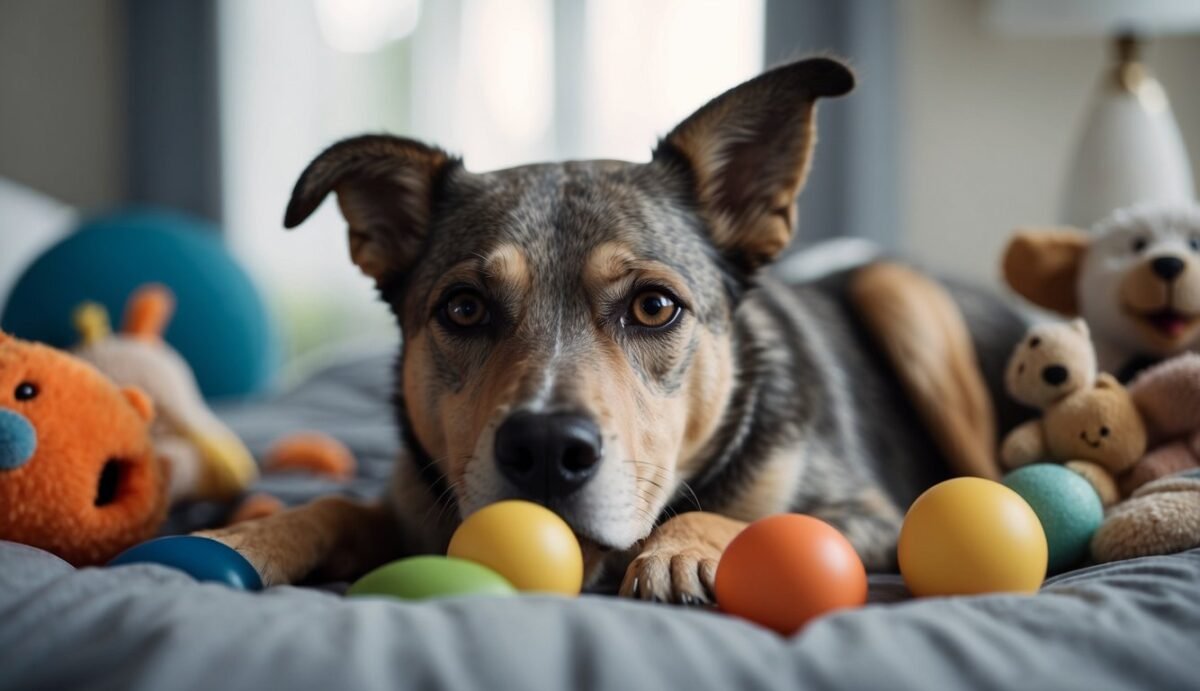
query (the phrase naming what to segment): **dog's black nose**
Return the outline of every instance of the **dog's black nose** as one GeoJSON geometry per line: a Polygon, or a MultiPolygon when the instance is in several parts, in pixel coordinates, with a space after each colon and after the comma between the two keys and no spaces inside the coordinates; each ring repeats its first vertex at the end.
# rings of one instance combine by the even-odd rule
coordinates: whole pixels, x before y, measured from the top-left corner
{"type": "Polygon", "coordinates": [[[495,459],[501,473],[520,491],[533,499],[547,500],[568,495],[583,485],[594,475],[602,455],[602,439],[600,431],[594,422],[582,415],[557,413],[550,414],[518,413],[508,418],[497,431],[494,449],[495,459]]]}
{"type": "Polygon", "coordinates": [[[1045,382],[1053,386],[1057,386],[1065,382],[1069,376],[1069,372],[1064,366],[1058,365],[1051,365],[1046,367],[1042,371],[1042,377],[1045,382]]]}
{"type": "Polygon", "coordinates": [[[1165,281],[1170,281],[1174,279],[1183,272],[1186,267],[1185,262],[1180,258],[1171,256],[1157,257],[1151,263],[1151,267],[1154,273],[1165,281]]]}

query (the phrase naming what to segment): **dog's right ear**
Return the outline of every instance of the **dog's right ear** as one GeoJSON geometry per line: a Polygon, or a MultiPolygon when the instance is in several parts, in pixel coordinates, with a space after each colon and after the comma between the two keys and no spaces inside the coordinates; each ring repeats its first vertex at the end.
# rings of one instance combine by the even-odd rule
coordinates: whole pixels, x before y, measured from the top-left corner
{"type": "Polygon", "coordinates": [[[353,261],[379,284],[388,276],[405,271],[418,257],[428,231],[436,182],[448,166],[458,162],[442,151],[412,140],[386,135],[363,135],[336,143],[317,156],[302,173],[295,186],[285,215],[284,227],[294,228],[310,216],[330,191],[336,192],[341,213],[348,223],[350,253],[353,261]]]}
{"type": "Polygon", "coordinates": [[[1004,278],[1013,290],[1034,304],[1067,316],[1077,316],[1079,312],[1078,297],[1078,281],[1080,268],[1089,243],[1089,237],[1084,231],[1073,228],[1018,229],[1009,242],[1004,254],[1002,266],[1004,278]]]}
{"type": "Polygon", "coordinates": [[[854,86],[854,75],[843,63],[819,56],[775,68],[718,96],[682,122],[664,138],[655,151],[655,160],[685,161],[695,180],[695,195],[710,224],[711,240],[721,252],[745,270],[753,270],[777,257],[791,241],[795,228],[795,202],[808,174],[815,138],[815,105],[819,98],[846,95],[854,86]]]}

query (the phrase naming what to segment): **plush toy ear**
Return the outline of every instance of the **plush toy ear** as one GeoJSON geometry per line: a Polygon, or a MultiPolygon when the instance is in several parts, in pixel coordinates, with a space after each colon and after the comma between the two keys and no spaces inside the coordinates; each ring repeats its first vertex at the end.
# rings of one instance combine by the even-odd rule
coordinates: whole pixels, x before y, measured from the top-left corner
{"type": "Polygon", "coordinates": [[[655,152],[655,161],[685,160],[695,179],[695,195],[709,221],[713,244],[736,264],[749,271],[776,258],[791,241],[795,223],[795,199],[805,183],[815,139],[815,101],[820,97],[843,96],[854,87],[854,76],[844,64],[829,58],[812,58],[773,69],[718,96],[677,126],[659,145],[655,152]]]}
{"type": "Polygon", "coordinates": [[[1078,315],[1078,273],[1089,239],[1085,232],[1074,228],[1051,228],[1047,229],[1019,229],[1008,243],[1003,260],[1003,273],[1006,281],[1013,290],[1036,305],[1069,316],[1078,315]]]}
{"type": "Polygon", "coordinates": [[[285,228],[294,228],[310,216],[330,191],[336,192],[341,213],[349,225],[349,246],[352,260],[379,285],[390,275],[407,270],[417,258],[425,240],[431,215],[436,180],[451,163],[458,164],[444,152],[412,140],[385,135],[366,135],[341,141],[328,148],[309,164],[296,183],[284,220],[285,228]]]}
{"type": "Polygon", "coordinates": [[[144,421],[151,422],[155,416],[155,408],[152,400],[144,391],[137,387],[133,386],[128,386],[121,389],[122,393],[138,414],[144,421]]]}
{"type": "Polygon", "coordinates": [[[1090,330],[1085,320],[1081,318],[1077,318],[1069,321],[1069,326],[1083,338],[1090,341],[1090,330]]]}
{"type": "Polygon", "coordinates": [[[175,301],[173,293],[167,287],[160,284],[148,284],[137,289],[131,296],[127,302],[122,329],[123,333],[140,340],[153,341],[161,339],[174,311],[175,301]]]}

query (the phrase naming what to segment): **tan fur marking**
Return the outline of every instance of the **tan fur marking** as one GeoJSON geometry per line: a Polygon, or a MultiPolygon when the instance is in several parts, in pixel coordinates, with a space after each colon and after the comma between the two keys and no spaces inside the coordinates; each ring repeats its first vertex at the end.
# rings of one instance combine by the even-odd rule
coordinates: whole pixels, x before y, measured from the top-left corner
{"type": "Polygon", "coordinates": [[[502,284],[519,294],[526,294],[532,286],[533,278],[525,256],[518,248],[512,245],[503,245],[492,250],[482,264],[481,272],[491,280],[502,284]]]}
{"type": "Polygon", "coordinates": [[[957,307],[944,288],[923,275],[897,264],[878,263],[857,271],[851,287],[852,299],[899,376],[920,416],[950,465],[958,474],[997,479],[1000,471],[995,454],[996,434],[992,404],[978,364],[968,330],[957,307]]]}
{"type": "Polygon", "coordinates": [[[752,521],[774,513],[787,511],[795,496],[798,483],[800,466],[796,460],[801,456],[796,448],[777,449],[766,462],[761,465],[753,485],[740,492],[735,501],[723,510],[724,514],[739,520],[752,521]]]}

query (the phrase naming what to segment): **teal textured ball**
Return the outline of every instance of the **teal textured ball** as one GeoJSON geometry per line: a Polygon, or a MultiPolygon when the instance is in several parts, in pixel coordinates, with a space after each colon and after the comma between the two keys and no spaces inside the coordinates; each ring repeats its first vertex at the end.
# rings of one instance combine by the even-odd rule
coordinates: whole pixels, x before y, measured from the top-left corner
{"type": "Polygon", "coordinates": [[[1103,519],[1103,508],[1099,497],[1090,484],[1079,474],[1061,465],[1041,463],[1026,466],[1009,473],[1002,482],[1028,502],[1041,522],[1046,535],[1049,551],[1048,571],[1052,573],[1070,569],[1085,558],[1092,535],[1099,527],[1103,519]]]}

